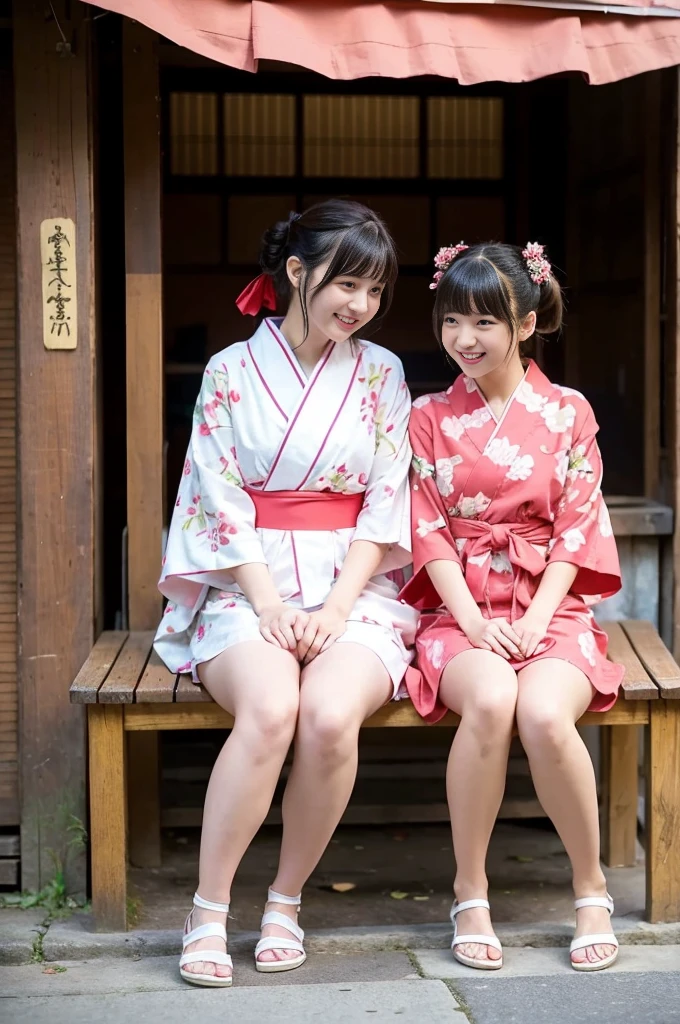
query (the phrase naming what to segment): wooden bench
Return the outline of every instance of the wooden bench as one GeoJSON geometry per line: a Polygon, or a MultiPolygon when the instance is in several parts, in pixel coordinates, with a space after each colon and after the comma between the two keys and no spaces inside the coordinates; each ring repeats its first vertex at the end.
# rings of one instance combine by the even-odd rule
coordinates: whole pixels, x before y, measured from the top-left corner
{"type": "MultiPolygon", "coordinates": [[[[214,702],[203,688],[195,686],[188,676],[171,674],[152,649],[152,632],[103,632],[70,689],[71,702],[88,705],[90,830],[92,902],[96,928],[101,931],[126,929],[128,828],[159,828],[158,791],[144,774],[154,770],[147,765],[137,766],[134,784],[130,786],[126,740],[157,739],[158,730],[229,729],[234,719],[214,702]],[[135,809],[128,824],[128,786],[135,809]]],[[[634,865],[637,828],[639,727],[645,727],[646,823],[646,918],[651,922],[680,921],[680,670],[651,624],[643,621],[606,622],[612,660],[625,664],[626,671],[620,697],[610,712],[584,714],[580,724],[603,727],[601,785],[603,821],[603,861],[612,866],[634,865]]],[[[390,703],[364,723],[366,727],[406,727],[424,724],[409,702],[390,703]]],[[[450,712],[438,725],[455,726],[460,719],[450,712]]],[[[131,751],[130,768],[135,755],[144,756],[143,745],[131,751]]]]}

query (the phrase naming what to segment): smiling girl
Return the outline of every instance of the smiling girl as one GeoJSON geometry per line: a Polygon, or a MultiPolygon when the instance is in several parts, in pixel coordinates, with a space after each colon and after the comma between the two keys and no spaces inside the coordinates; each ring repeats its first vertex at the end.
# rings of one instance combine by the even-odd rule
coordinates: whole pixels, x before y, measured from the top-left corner
{"type": "Polygon", "coordinates": [[[514,721],[528,758],[537,795],[560,835],[572,864],[577,921],[570,959],[575,970],[602,970],[616,959],[617,943],[609,923],[613,908],[599,860],[600,843],[596,786],[592,763],[575,725],[586,710],[605,711],[615,703],[624,668],[606,661],[607,636],[596,625],[588,604],[621,588],[615,541],[601,491],[602,469],[593,411],[580,392],[551,383],[532,360],[523,360],[520,347],[537,332],[551,333],[562,325],[561,293],[541,246],[529,243],[524,250],[506,244],[460,245],[441,250],[436,260],[434,330],[449,362],[463,371],[447,391],[416,400],[409,429],[413,448],[412,497],[414,575],[402,595],[422,611],[417,640],[419,671],[406,679],[415,706],[428,721],[437,722],[449,708],[462,717],[449,756],[447,784],[457,871],[454,886],[454,957],[472,968],[501,968],[503,952],[491,926],[485,863],[491,832],[502,798],[514,721]]]}
{"type": "Polygon", "coordinates": [[[258,971],[286,971],[304,963],[303,933],[297,923],[301,889],[322,855],[347,804],[355,780],[359,729],[365,719],[396,695],[410,659],[417,614],[397,599],[397,586],[386,574],[410,563],[408,393],[400,360],[387,349],[360,339],[363,328],[387,312],[398,267],[394,245],[382,221],[371,210],[352,202],[329,200],[275,225],[265,236],[261,254],[263,273],[239,296],[238,305],[245,314],[275,307],[275,292],[288,307],[284,319],[266,318],[250,340],[232,345],[209,360],[196,408],[194,428],[171,526],[160,588],[170,600],[156,638],[155,648],[172,671],[189,672],[236,721],[211,774],[204,811],[198,888],[187,924],[180,972],[193,984],[230,986],[232,966],[225,949],[231,883],[241,858],[265,818],[296,727],[295,756],[283,799],[283,845],[255,954],[258,971]]]}

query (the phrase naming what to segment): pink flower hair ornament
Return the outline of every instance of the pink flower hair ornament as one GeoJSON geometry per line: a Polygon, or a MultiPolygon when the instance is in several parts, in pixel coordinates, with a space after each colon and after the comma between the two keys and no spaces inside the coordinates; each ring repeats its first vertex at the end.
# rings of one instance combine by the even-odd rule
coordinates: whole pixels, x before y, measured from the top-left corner
{"type": "Polygon", "coordinates": [[[551,272],[551,265],[545,256],[545,251],[544,246],[536,242],[529,242],[522,251],[522,255],[526,262],[529,275],[534,283],[540,286],[549,279],[551,272]]]}
{"type": "Polygon", "coordinates": [[[434,263],[436,270],[432,282],[429,286],[430,290],[435,290],[444,274],[448,269],[456,257],[462,252],[470,247],[461,241],[458,245],[443,247],[439,250],[434,259],[434,263]]]}

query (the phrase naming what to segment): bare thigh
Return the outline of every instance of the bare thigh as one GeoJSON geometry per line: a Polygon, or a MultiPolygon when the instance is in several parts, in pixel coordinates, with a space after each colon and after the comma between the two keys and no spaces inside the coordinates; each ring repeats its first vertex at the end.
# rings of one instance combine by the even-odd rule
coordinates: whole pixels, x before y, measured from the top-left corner
{"type": "Polygon", "coordinates": [[[446,665],[440,682],[439,697],[446,706],[462,717],[467,710],[493,710],[499,705],[516,698],[517,690],[517,674],[505,660],[493,652],[477,649],[461,652],[446,665]]]}
{"type": "Polygon", "coordinates": [[[254,639],[237,644],[227,649],[209,661],[198,665],[197,672],[201,682],[216,702],[235,717],[241,712],[281,704],[287,706],[292,702],[297,703],[299,699],[300,665],[292,653],[276,647],[263,639],[254,639]]]}
{"type": "Polygon", "coordinates": [[[333,645],[302,670],[300,709],[301,718],[311,712],[319,716],[357,720],[359,724],[390,700],[393,692],[393,684],[387,669],[375,653],[361,644],[347,642],[333,645]]]}
{"type": "Polygon", "coordinates": [[[527,666],[518,673],[519,689],[517,714],[520,730],[528,718],[537,724],[548,724],[559,720],[575,722],[584,714],[592,700],[595,690],[590,681],[581,669],[563,659],[546,658],[527,666]]]}

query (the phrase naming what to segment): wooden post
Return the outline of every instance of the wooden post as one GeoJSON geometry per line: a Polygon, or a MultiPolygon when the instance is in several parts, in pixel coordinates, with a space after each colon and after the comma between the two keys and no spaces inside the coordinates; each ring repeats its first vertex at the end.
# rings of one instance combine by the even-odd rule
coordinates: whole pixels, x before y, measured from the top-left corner
{"type": "Polygon", "coordinates": [[[673,119],[667,130],[672,143],[672,157],[670,161],[670,172],[667,234],[669,238],[667,284],[668,347],[669,351],[667,372],[670,383],[668,391],[668,410],[669,460],[672,483],[672,498],[674,511],[673,558],[673,636],[672,649],[676,660],[680,658],[680,189],[678,180],[680,176],[680,135],[678,113],[680,102],[680,72],[677,68],[674,72],[673,119]]]}
{"type": "MultiPolygon", "coordinates": [[[[160,110],[158,73],[157,34],[126,18],[123,24],[123,78],[126,297],[128,577],[129,626],[131,630],[155,629],[161,616],[162,602],[156,586],[160,571],[163,519],[163,383],[160,110]]],[[[140,867],[160,865],[159,753],[157,733],[146,736],[129,735],[129,794],[131,861],[140,867]]]]}
{"type": "Polygon", "coordinates": [[[22,886],[37,890],[55,876],[55,855],[63,864],[70,892],[85,893],[85,850],[69,845],[75,820],[85,822],[85,715],[69,703],[69,686],[92,647],[99,601],[95,581],[97,407],[96,402],[95,253],[93,205],[92,113],[90,34],[85,5],[55,0],[48,7],[40,0],[15,0],[13,13],[15,97],[17,146],[18,314],[20,517],[18,552],[20,581],[18,625],[22,815],[22,886]],[[75,260],[72,246],[66,266],[77,271],[77,291],[70,295],[69,315],[77,308],[76,348],[69,350],[48,350],[43,340],[44,320],[56,307],[42,305],[41,223],[58,224],[66,217],[74,221],[75,260]]]}
{"type": "Polygon", "coordinates": [[[650,702],[650,723],[646,730],[646,917],[651,923],[680,921],[680,809],[680,773],[678,769],[678,751],[680,747],[680,700],[661,699],[650,702]]]}
{"type": "Polygon", "coordinates": [[[600,729],[601,757],[602,852],[602,860],[610,867],[634,866],[636,862],[638,767],[638,744],[639,732],[637,726],[605,726],[600,729]]]}
{"type": "Polygon", "coordinates": [[[646,114],[645,127],[644,168],[644,343],[645,389],[644,396],[644,479],[645,495],[658,500],[660,467],[661,341],[660,326],[661,292],[661,72],[655,72],[645,76],[645,92],[644,99],[646,114]]]}
{"type": "Polygon", "coordinates": [[[123,729],[123,706],[119,704],[93,704],[88,706],[89,746],[91,868],[92,904],[96,930],[101,931],[125,931],[127,913],[125,775],[125,735],[123,729]]]}

